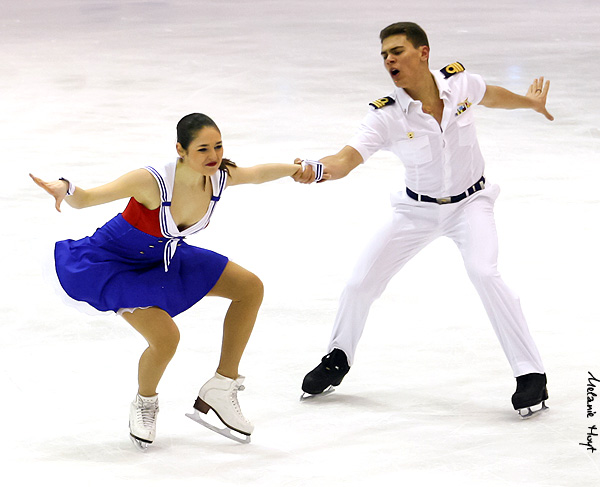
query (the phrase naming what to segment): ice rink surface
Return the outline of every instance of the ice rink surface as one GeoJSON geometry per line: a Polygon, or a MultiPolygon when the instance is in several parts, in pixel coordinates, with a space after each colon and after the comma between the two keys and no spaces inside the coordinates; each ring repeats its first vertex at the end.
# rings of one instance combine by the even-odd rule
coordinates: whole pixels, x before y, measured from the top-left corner
{"type": "Polygon", "coordinates": [[[280,1],[2,0],[0,7],[0,149],[4,179],[1,197],[3,298],[0,349],[1,476],[13,486],[52,482],[62,485],[353,486],[375,485],[546,486],[600,486],[600,452],[586,449],[588,430],[600,423],[600,398],[590,404],[597,416],[587,418],[587,373],[600,377],[600,314],[598,310],[598,257],[600,113],[600,6],[596,0],[501,1],[280,1]],[[264,185],[228,188],[209,228],[187,241],[220,252],[259,275],[266,286],[265,301],[241,368],[248,389],[239,396],[245,415],[257,425],[250,445],[238,445],[186,419],[200,386],[215,372],[225,301],[209,297],[176,319],[182,333],[181,345],[161,384],[157,441],[145,455],[134,450],[128,438],[128,407],[135,394],[137,361],[146,344],[120,317],[89,317],[63,305],[41,277],[40,262],[55,240],[86,236],[125,207],[125,200],[77,212],[66,205],[59,215],[48,197],[27,178],[28,171],[48,180],[64,175],[84,188],[104,183],[129,170],[175,158],[175,123],[185,114],[200,111],[213,117],[223,132],[226,155],[241,165],[321,157],[338,151],[353,134],[372,101],[393,91],[380,59],[378,33],[385,25],[402,20],[416,21],[430,34],[432,69],[457,61],[494,83],[523,94],[535,76],[551,79],[548,107],[554,123],[533,112],[476,109],[480,145],[487,161],[487,178],[503,187],[495,209],[500,240],[500,269],[507,283],[518,293],[549,375],[550,410],[541,417],[521,422],[509,402],[516,383],[452,241],[439,240],[423,251],[397,276],[373,308],[351,372],[335,394],[313,401],[299,402],[301,380],[325,352],[340,292],[363,245],[390,213],[389,194],[403,188],[402,164],[390,153],[379,153],[343,180],[307,187],[288,179],[264,185]]]}

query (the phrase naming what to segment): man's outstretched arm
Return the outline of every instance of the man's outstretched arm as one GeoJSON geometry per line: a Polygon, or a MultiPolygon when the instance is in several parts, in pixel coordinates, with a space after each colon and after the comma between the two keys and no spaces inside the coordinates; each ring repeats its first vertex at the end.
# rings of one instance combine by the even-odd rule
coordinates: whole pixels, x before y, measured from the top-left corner
{"type": "Polygon", "coordinates": [[[526,108],[531,109],[542,114],[551,122],[555,118],[546,110],[546,99],[550,84],[549,80],[544,83],[544,77],[535,79],[524,96],[516,94],[502,87],[491,85],[487,85],[485,95],[479,104],[491,108],[515,109],[526,108]]]}

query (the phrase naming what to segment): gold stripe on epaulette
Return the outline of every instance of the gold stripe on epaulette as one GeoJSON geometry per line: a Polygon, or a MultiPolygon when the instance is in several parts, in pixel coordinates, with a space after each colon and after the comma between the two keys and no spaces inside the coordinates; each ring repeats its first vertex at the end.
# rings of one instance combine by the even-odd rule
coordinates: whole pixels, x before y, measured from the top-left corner
{"type": "Polygon", "coordinates": [[[447,78],[457,73],[465,71],[465,67],[459,62],[455,62],[446,66],[440,70],[444,75],[446,79],[447,78]]]}
{"type": "Polygon", "coordinates": [[[395,103],[394,99],[390,97],[384,97],[370,103],[369,105],[374,107],[376,109],[382,108],[388,105],[395,103]]]}

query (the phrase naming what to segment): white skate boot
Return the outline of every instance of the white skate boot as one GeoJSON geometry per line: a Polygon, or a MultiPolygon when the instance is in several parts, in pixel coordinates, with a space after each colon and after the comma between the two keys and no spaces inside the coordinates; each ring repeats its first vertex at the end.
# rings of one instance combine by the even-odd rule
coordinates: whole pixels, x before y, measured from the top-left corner
{"type": "Polygon", "coordinates": [[[220,434],[240,443],[249,443],[254,427],[243,415],[237,397],[237,392],[244,389],[243,382],[245,378],[241,375],[235,380],[225,377],[217,373],[201,389],[194,405],[194,412],[185,416],[220,434]],[[200,413],[207,414],[209,410],[213,411],[226,428],[220,428],[209,423],[200,417],[200,413]],[[241,437],[233,433],[241,433],[241,437]]]}
{"type": "Polygon", "coordinates": [[[142,451],[146,451],[149,445],[154,441],[156,432],[156,418],[159,410],[158,403],[158,395],[150,397],[143,397],[137,394],[135,400],[131,403],[130,408],[129,423],[131,439],[135,447],[142,451]]]}

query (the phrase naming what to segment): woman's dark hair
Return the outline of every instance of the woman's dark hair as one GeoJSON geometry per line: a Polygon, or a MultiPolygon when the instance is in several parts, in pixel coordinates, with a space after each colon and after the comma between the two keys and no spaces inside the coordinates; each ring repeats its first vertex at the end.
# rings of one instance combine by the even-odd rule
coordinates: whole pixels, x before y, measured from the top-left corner
{"type": "MultiPolygon", "coordinates": [[[[207,127],[215,128],[220,134],[220,130],[214,121],[206,115],[201,113],[193,113],[183,117],[177,124],[177,142],[187,151],[191,143],[197,135],[199,131],[207,127]]],[[[224,170],[229,174],[228,166],[236,167],[235,163],[228,159],[223,158],[219,168],[224,170]]]]}
{"type": "Polygon", "coordinates": [[[405,35],[407,40],[412,43],[413,47],[417,48],[421,46],[425,46],[429,47],[429,44],[427,36],[425,32],[420,26],[415,23],[409,22],[400,22],[389,25],[380,32],[380,41],[382,42],[387,38],[396,35],[405,35]]]}

